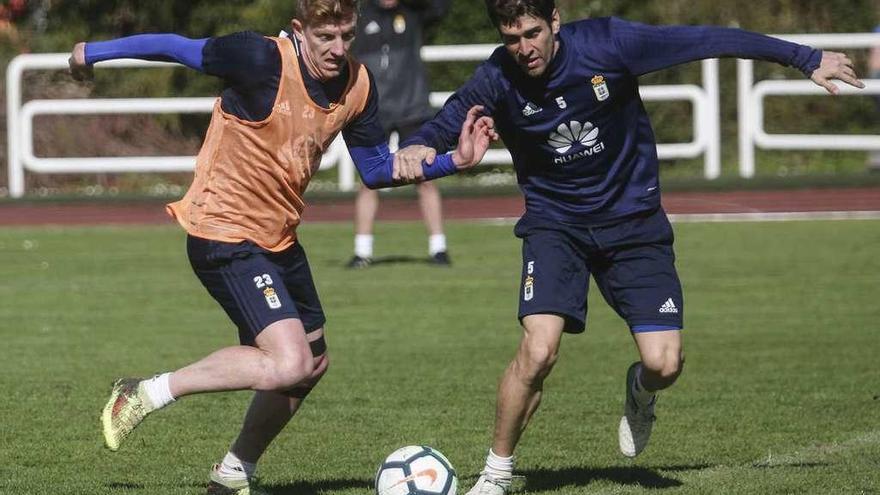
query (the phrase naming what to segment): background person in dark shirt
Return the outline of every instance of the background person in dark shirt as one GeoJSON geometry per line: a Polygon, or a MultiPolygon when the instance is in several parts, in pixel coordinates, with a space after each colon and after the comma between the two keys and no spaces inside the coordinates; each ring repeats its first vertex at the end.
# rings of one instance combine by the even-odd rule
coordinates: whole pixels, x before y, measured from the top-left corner
{"type": "MultiPolygon", "coordinates": [[[[394,133],[399,143],[407,138],[433,115],[429,100],[429,86],[426,71],[420,55],[426,27],[440,20],[449,8],[449,0],[367,0],[362,4],[358,22],[358,34],[352,50],[356,58],[371,70],[379,96],[378,115],[387,139],[394,133]]],[[[374,224],[379,205],[379,192],[360,186],[355,201],[355,226],[354,255],[347,266],[351,268],[363,268],[369,266],[373,258],[374,224]]],[[[443,229],[441,196],[437,186],[431,182],[422,182],[416,185],[424,222],[429,235],[428,250],[431,262],[440,265],[448,265],[450,261],[443,229]]]]}

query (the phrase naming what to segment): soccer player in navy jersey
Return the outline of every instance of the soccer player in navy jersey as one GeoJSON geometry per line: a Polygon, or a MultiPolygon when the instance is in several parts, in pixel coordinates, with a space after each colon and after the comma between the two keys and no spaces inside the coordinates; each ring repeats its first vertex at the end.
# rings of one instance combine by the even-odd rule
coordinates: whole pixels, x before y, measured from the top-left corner
{"type": "Polygon", "coordinates": [[[494,437],[484,470],[469,495],[504,495],[510,486],[514,449],[541,399],[544,382],[556,362],[562,334],[585,331],[587,289],[591,274],[608,304],[627,322],[641,358],[627,370],[624,413],[618,425],[619,447],[624,456],[636,457],[647,445],[653,424],[656,392],[671,386],[682,371],[683,297],[674,264],[673,231],[661,206],[655,138],[638,91],[638,76],[685,62],[714,57],[739,57],[772,61],[794,67],[833,94],[838,91],[831,77],[862,88],[849,60],[844,54],[825,52],[741,30],[699,26],[650,26],[613,18],[589,19],[562,25],[553,0],[485,0],[489,16],[499,32],[503,44],[449,100],[440,112],[405,143],[395,160],[418,163],[450,148],[469,107],[478,103],[494,118],[496,129],[510,151],[527,209],[514,230],[522,240],[522,281],[518,316],[524,329],[518,351],[503,376],[498,389],[494,437]]]}
{"type": "Polygon", "coordinates": [[[77,80],[90,76],[92,63],[120,58],[174,61],[224,80],[226,85],[213,110],[212,120],[197,160],[194,182],[183,199],[167,206],[169,212],[187,232],[187,251],[194,273],[237,325],[240,345],[222,348],[194,363],[150,379],[123,378],[115,382],[101,418],[106,446],[115,451],[145,417],[186,395],[232,390],[256,391],[239,434],[225,458],[211,470],[208,494],[252,494],[251,480],[259,459],[328,369],[323,312],[302,244],[295,234],[305,205],[303,195],[324,151],[341,131],[366,186],[383,187],[444,176],[477,163],[495,136],[490,118],[477,116],[479,107],[472,109],[456,151],[428,168],[420,164],[395,168],[376,115],[377,96],[370,72],[347,54],[355,34],[357,0],[298,0],[292,37],[271,38],[248,32],[206,39],[191,39],[171,34],[141,35],[101,42],[77,43],[70,58],[71,73],[77,80]]]}

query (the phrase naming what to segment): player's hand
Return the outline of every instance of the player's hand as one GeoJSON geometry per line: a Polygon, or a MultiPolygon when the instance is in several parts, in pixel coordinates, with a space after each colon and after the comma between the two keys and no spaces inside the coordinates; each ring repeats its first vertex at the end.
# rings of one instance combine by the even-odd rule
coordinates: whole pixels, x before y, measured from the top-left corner
{"type": "Polygon", "coordinates": [[[845,54],[836,52],[823,51],[822,59],[820,65],[811,75],[810,79],[818,85],[823,87],[830,93],[834,95],[839,94],[840,90],[838,86],[831,82],[831,79],[837,79],[857,88],[863,89],[865,86],[863,82],[859,80],[857,75],[853,67],[853,63],[845,54]]]}
{"type": "Polygon", "coordinates": [[[93,79],[93,71],[91,65],[86,64],[85,57],[85,42],[78,42],[73,49],[69,61],[69,71],[72,77],[77,81],[85,81],[93,79]]]}
{"type": "Polygon", "coordinates": [[[430,165],[434,162],[436,155],[436,149],[420,145],[412,145],[404,148],[395,153],[393,163],[393,168],[392,179],[396,182],[402,182],[406,183],[419,182],[424,180],[422,164],[424,162],[430,165]]]}
{"type": "Polygon", "coordinates": [[[479,116],[485,108],[478,105],[469,110],[465,121],[462,126],[458,146],[452,155],[453,162],[459,170],[471,168],[480,162],[488,149],[491,143],[498,140],[498,135],[494,128],[494,120],[488,116],[479,116]]]}

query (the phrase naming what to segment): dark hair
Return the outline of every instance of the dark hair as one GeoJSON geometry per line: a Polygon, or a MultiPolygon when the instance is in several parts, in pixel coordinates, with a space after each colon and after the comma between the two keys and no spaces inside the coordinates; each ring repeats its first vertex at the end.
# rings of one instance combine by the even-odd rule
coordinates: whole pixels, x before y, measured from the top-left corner
{"type": "Polygon", "coordinates": [[[485,0],[487,12],[493,24],[496,28],[502,25],[508,26],[516,24],[520,17],[528,15],[536,18],[543,19],[550,23],[552,22],[553,14],[555,8],[555,0],[485,0]]]}

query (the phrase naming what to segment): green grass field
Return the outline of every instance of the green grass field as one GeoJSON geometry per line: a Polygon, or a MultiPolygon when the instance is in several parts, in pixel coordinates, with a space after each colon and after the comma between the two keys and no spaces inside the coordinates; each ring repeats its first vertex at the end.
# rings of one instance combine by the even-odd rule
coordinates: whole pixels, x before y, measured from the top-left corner
{"type": "MultiPolygon", "coordinates": [[[[677,224],[679,269],[685,287],[687,368],[676,386],[662,395],[652,444],[635,462],[617,453],[616,427],[622,409],[624,372],[637,355],[626,327],[592,290],[588,333],[564,338],[560,362],[546,385],[545,400],[518,449],[519,493],[561,494],[654,493],[683,494],[880,493],[880,335],[880,221],[742,224],[677,224]]],[[[188,397],[149,418],[117,454],[102,449],[98,415],[114,378],[124,375],[146,375],[182,366],[216,348],[237,343],[234,328],[190,271],[183,249],[184,234],[172,227],[0,229],[0,333],[0,494],[200,494],[209,469],[226,452],[248,402],[247,392],[188,397]]],[[[341,268],[352,248],[349,225],[306,225],[301,231],[327,314],[331,369],[299,415],[265,455],[260,470],[262,485],[276,495],[369,494],[376,466],[390,451],[407,444],[427,444],[442,450],[458,468],[462,494],[480,469],[490,440],[496,382],[519,340],[515,314],[519,283],[519,244],[508,227],[451,222],[448,227],[454,266],[448,270],[406,260],[352,273],[341,268]]],[[[382,224],[376,254],[422,256],[425,240],[420,224],[382,224]]]]}

